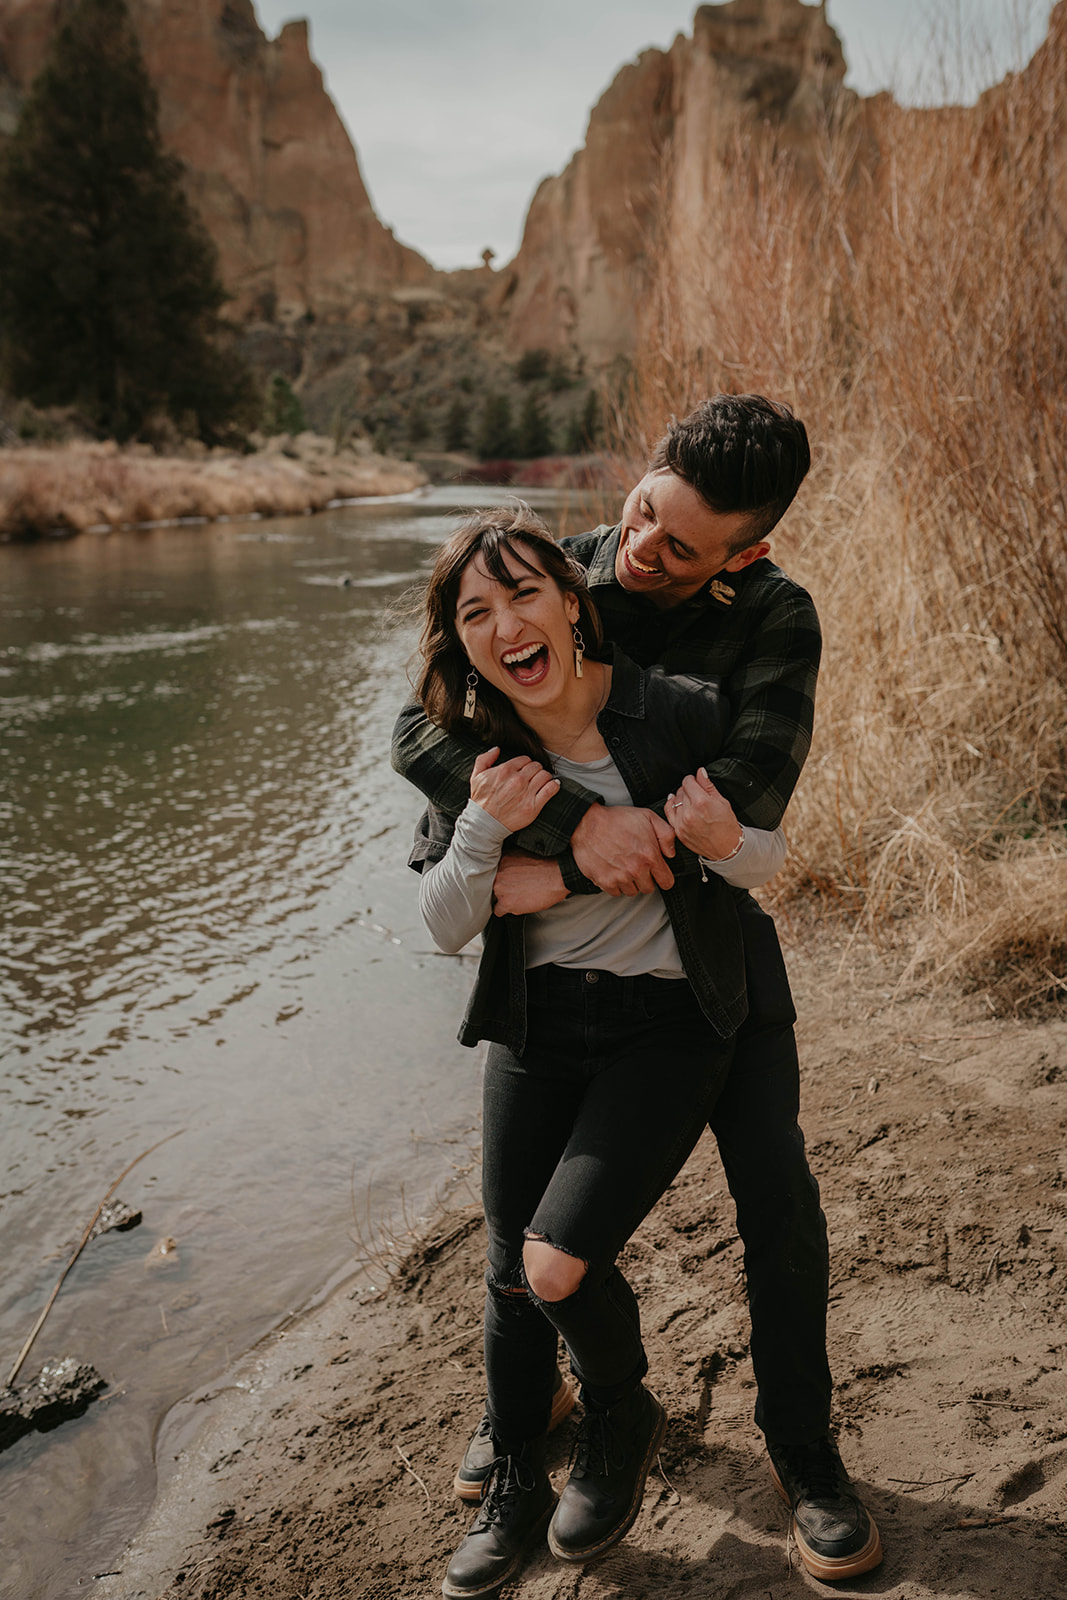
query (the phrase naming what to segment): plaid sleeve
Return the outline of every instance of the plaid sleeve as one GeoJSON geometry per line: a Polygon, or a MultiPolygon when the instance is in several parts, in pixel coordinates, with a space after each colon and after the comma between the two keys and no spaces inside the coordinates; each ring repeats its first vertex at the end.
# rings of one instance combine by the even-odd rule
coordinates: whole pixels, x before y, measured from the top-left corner
{"type": "Polygon", "coordinates": [[[706,764],[710,776],[732,803],[742,823],[773,830],[780,824],[810,748],[817,676],[821,650],[821,632],[813,603],[804,591],[794,586],[767,613],[722,681],[735,716],[716,760],[706,764]]]}
{"type": "MultiPolygon", "coordinates": [[[[429,721],[418,702],[411,702],[401,710],[394,728],[391,749],[391,763],[395,771],[411,783],[439,810],[458,817],[470,797],[470,778],[474,761],[483,748],[476,743],[448,734],[429,721]]],[[[521,847],[541,857],[554,857],[569,846],[571,836],[591,804],[600,803],[600,796],[565,778],[558,793],[548,801],[532,825],[512,836],[521,847]]]]}

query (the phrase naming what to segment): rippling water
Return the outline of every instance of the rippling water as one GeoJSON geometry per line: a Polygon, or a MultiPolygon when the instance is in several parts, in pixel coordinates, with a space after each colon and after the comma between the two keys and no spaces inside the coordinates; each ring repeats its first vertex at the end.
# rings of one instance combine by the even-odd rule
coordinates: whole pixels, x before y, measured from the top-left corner
{"type": "MultiPolygon", "coordinates": [[[[384,610],[418,577],[455,521],[456,497],[438,489],[414,502],[349,508],[314,518],[133,532],[0,550],[0,872],[4,883],[0,958],[0,1206],[4,1267],[0,1304],[0,1384],[105,1189],[143,1149],[177,1132],[122,1183],[119,1196],[145,1212],[142,1227],[93,1241],[75,1267],[18,1381],[56,1354],[93,1362],[112,1388],[81,1420],[24,1440],[0,1457],[0,1594],[54,1600],[106,1568],[153,1498],[152,1438],[166,1408],[212,1377],[352,1259],[352,1239],[400,1201],[413,1213],[466,1156],[477,1129],[478,1057],[452,1043],[470,974],[464,961],[436,956],[417,920],[413,879],[403,864],[419,802],[387,766],[388,739],[413,641],[411,631],[383,625],[384,610]],[[145,1259],[165,1235],[178,1244],[158,1265],[145,1259]]],[[[492,503],[496,492],[462,490],[463,503],[492,503]]]]}

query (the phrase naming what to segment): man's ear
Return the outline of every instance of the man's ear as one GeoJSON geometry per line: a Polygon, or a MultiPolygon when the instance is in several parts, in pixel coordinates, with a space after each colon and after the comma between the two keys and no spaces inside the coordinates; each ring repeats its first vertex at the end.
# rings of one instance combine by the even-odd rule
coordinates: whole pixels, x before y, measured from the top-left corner
{"type": "Polygon", "coordinates": [[[722,570],[729,572],[739,572],[755,561],[767,555],[770,549],[769,541],[761,541],[741,551],[740,551],[727,562],[722,570]]]}

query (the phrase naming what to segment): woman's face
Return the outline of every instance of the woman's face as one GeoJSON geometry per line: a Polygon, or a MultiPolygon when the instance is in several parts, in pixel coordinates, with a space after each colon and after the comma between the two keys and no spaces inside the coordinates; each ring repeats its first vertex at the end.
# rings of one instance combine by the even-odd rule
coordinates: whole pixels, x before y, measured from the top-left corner
{"type": "Polygon", "coordinates": [[[491,578],[479,553],[467,564],[459,584],[455,623],[458,636],[477,674],[499,688],[521,713],[554,706],[575,682],[573,626],[579,615],[578,599],[541,570],[534,550],[517,538],[514,547],[534,570],[528,570],[508,551],[501,552],[504,563],[518,584],[513,590],[491,578]]]}

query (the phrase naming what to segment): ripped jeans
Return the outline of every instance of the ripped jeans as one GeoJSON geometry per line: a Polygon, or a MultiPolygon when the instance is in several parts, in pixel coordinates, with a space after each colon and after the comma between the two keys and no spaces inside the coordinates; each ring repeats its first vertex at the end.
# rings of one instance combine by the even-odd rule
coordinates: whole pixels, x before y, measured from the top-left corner
{"type": "Polygon", "coordinates": [[[648,1371],[636,1298],[615,1262],[621,1249],[679,1172],[705,1128],[729,1069],[733,1047],[709,1025],[687,981],[543,966],[527,971],[527,1043],[521,1059],[497,1043],[487,1053],[483,1096],[483,1198],[488,1236],[485,1354],[490,1422],[499,1445],[508,1452],[547,1429],[559,1338],[563,1338],[587,1404],[610,1406],[631,1392],[648,1371]],[[526,1237],[538,1237],[588,1265],[579,1288],[565,1299],[551,1302],[531,1297],[523,1274],[522,1253],[526,1237]]]}

